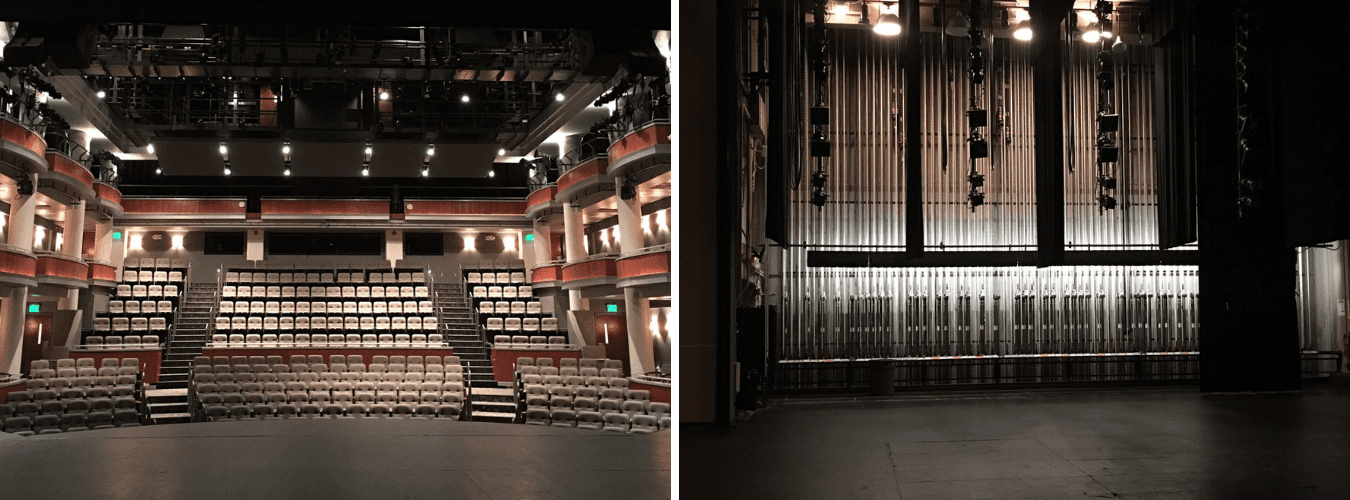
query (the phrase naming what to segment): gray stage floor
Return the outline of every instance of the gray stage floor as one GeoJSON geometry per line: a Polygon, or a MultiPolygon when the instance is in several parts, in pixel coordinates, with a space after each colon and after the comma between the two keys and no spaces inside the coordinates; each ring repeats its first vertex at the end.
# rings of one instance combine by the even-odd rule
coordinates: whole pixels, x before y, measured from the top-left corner
{"type": "Polygon", "coordinates": [[[426,420],[318,419],[249,421],[166,425],[27,437],[0,434],[0,499],[251,499],[407,499],[430,498],[479,499],[665,499],[670,497],[670,430],[644,435],[505,424],[426,420]]]}
{"type": "Polygon", "coordinates": [[[1350,498],[1350,389],[1323,384],[1290,394],[1200,394],[1195,388],[994,393],[905,397],[882,401],[778,403],[752,417],[748,423],[728,429],[682,429],[680,437],[680,493],[683,498],[790,499],[855,498],[1158,498],[1350,498]]]}

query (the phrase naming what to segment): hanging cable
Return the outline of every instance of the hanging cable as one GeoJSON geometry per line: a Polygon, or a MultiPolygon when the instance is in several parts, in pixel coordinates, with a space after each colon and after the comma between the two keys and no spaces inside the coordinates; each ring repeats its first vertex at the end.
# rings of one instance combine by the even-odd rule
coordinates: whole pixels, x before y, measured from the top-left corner
{"type": "Polygon", "coordinates": [[[988,111],[981,107],[982,88],[985,81],[985,59],[983,27],[983,9],[980,0],[970,0],[969,5],[969,27],[966,33],[970,43],[968,63],[970,94],[970,106],[966,113],[969,131],[968,135],[970,167],[967,177],[970,188],[967,198],[972,212],[985,203],[985,193],[979,189],[984,185],[985,176],[977,170],[977,160],[989,157],[989,143],[981,130],[988,125],[988,111]]]}
{"type": "Polygon", "coordinates": [[[1120,117],[1115,111],[1112,96],[1115,81],[1113,53],[1111,47],[1112,24],[1110,18],[1114,7],[1108,0],[1099,0],[1094,9],[1097,19],[1096,29],[1101,35],[1095,43],[1098,47],[1096,76],[1098,93],[1097,112],[1097,120],[1098,130],[1096,142],[1097,154],[1096,164],[1097,170],[1097,200],[1100,212],[1116,209],[1117,201],[1113,194],[1118,186],[1115,174],[1115,165],[1119,162],[1120,150],[1116,136],[1120,127],[1120,117]]]}

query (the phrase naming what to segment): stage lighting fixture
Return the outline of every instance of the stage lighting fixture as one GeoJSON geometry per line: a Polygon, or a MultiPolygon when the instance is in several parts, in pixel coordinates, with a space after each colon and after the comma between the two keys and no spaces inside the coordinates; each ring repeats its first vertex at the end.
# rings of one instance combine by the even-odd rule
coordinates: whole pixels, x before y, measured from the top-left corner
{"type": "Polygon", "coordinates": [[[1117,54],[1123,53],[1128,49],[1128,45],[1124,43],[1121,37],[1117,36],[1111,47],[1112,51],[1117,54]]]}
{"type": "Polygon", "coordinates": [[[564,101],[565,97],[562,93],[558,93],[556,94],[555,95],[555,101],[559,102],[564,101]]]}
{"type": "Polygon", "coordinates": [[[620,198],[624,200],[631,200],[637,197],[636,185],[630,179],[625,179],[620,188],[620,198]]]}
{"type": "Polygon", "coordinates": [[[971,109],[966,111],[966,115],[968,120],[968,127],[973,128],[982,127],[987,125],[987,111],[983,109],[971,109]]]}
{"type": "Polygon", "coordinates": [[[147,153],[151,154],[155,154],[155,148],[153,144],[148,144],[147,147],[147,153]]]}
{"type": "Polygon", "coordinates": [[[968,199],[970,204],[972,208],[982,206],[985,201],[985,194],[977,190],[972,189],[972,190],[968,195],[968,199]]]}
{"type": "Polygon", "coordinates": [[[106,96],[106,92],[103,90],[98,90],[96,93],[96,97],[99,99],[104,99],[106,96]]]}
{"type": "Polygon", "coordinates": [[[1103,113],[1098,115],[1097,120],[1101,132],[1115,132],[1119,131],[1120,119],[1119,114],[1109,114],[1103,113]]]}
{"type": "Polygon", "coordinates": [[[1098,179],[1098,184],[1104,189],[1115,189],[1117,185],[1117,181],[1114,177],[1106,175],[1100,175],[1098,179]]]}
{"type": "Polygon", "coordinates": [[[291,174],[291,169],[289,165],[289,164],[284,168],[283,172],[283,176],[290,176],[291,174]]]}
{"type": "Polygon", "coordinates": [[[977,172],[971,172],[968,176],[968,180],[972,187],[978,188],[984,186],[985,176],[977,172]]]}
{"type": "Polygon", "coordinates": [[[466,103],[470,102],[470,98],[467,94],[463,94],[460,99],[462,103],[466,103]]]}
{"type": "Polygon", "coordinates": [[[429,144],[425,154],[428,156],[433,156],[435,152],[434,145],[430,144],[429,144]]]}
{"type": "Polygon", "coordinates": [[[1083,33],[1082,38],[1085,42],[1090,43],[1097,43],[1101,37],[1101,32],[1094,27],[1089,29],[1083,33]]]}
{"type": "Polygon", "coordinates": [[[827,139],[825,132],[819,131],[812,135],[812,140],[810,146],[810,152],[812,157],[827,157],[831,156],[831,144],[827,139]]]}
{"type": "Polygon", "coordinates": [[[1107,210],[1111,210],[1116,208],[1117,202],[1115,198],[1109,195],[1105,194],[1101,194],[1098,199],[1100,207],[1107,210]]]}
{"type": "Polygon", "coordinates": [[[970,159],[977,159],[989,157],[988,141],[982,137],[975,136],[969,139],[970,145],[970,159]]]}
{"type": "Polygon", "coordinates": [[[1025,41],[1031,40],[1033,36],[1032,28],[1030,20],[1022,20],[1018,25],[1013,35],[1015,39],[1025,41]]]}
{"type": "Polygon", "coordinates": [[[809,114],[811,125],[829,125],[830,119],[830,108],[822,106],[811,107],[809,114]]]}
{"type": "Polygon", "coordinates": [[[958,11],[955,16],[948,21],[946,28],[946,33],[951,36],[963,36],[967,35],[970,25],[968,20],[964,14],[958,11]]]}
{"type": "Polygon", "coordinates": [[[382,100],[388,100],[390,96],[388,92],[386,91],[381,91],[379,95],[379,99],[382,100]]]}
{"type": "Polygon", "coordinates": [[[830,196],[822,190],[818,189],[813,192],[810,202],[813,205],[817,207],[823,208],[830,196]]]}
{"type": "Polygon", "coordinates": [[[231,166],[229,161],[226,161],[224,166],[224,170],[223,171],[224,175],[228,176],[232,174],[231,166]]]}
{"type": "MultiPolygon", "coordinates": [[[[901,26],[897,15],[889,12],[883,14],[873,28],[875,33],[886,36],[893,36],[898,35],[901,31],[901,26]]],[[[864,13],[866,11],[864,6],[864,13]]]]}
{"type": "Polygon", "coordinates": [[[228,153],[228,149],[226,143],[222,141],[218,147],[218,150],[221,155],[225,155],[228,153]]]}
{"type": "Polygon", "coordinates": [[[364,150],[364,154],[369,158],[372,154],[373,153],[373,149],[369,142],[367,144],[364,150]]]}
{"type": "Polygon", "coordinates": [[[161,175],[162,173],[162,168],[157,167],[156,170],[156,175],[161,175]]]}
{"type": "Polygon", "coordinates": [[[495,170],[490,170],[488,176],[490,178],[494,178],[495,176],[495,170]]]}
{"type": "Polygon", "coordinates": [[[498,156],[505,156],[506,152],[506,150],[504,149],[499,149],[498,152],[498,156]]]}
{"type": "Polygon", "coordinates": [[[1101,164],[1106,163],[1114,163],[1118,161],[1119,157],[1119,147],[1112,145],[1101,145],[1098,149],[1097,163],[1101,164]]]}
{"type": "Polygon", "coordinates": [[[828,178],[828,174],[821,170],[817,170],[812,174],[811,181],[812,186],[817,189],[820,189],[824,187],[826,183],[828,178]]]}

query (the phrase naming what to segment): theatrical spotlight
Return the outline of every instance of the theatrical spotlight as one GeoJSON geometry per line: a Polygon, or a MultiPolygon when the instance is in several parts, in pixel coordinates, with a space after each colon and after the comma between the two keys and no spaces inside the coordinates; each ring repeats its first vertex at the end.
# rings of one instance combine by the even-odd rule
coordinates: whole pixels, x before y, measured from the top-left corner
{"type": "Polygon", "coordinates": [[[1114,145],[1107,144],[1103,144],[1098,147],[1097,163],[1100,164],[1117,162],[1119,158],[1119,147],[1114,145]]]}
{"type": "Polygon", "coordinates": [[[813,187],[817,189],[823,189],[829,176],[822,170],[816,170],[812,175],[811,183],[813,187]]]}
{"type": "Polygon", "coordinates": [[[1101,194],[1098,198],[1099,206],[1104,209],[1109,210],[1115,209],[1117,205],[1116,199],[1109,195],[1105,194],[1101,194]]]}
{"type": "Polygon", "coordinates": [[[989,157],[989,148],[988,141],[980,135],[976,134],[967,140],[970,142],[970,159],[974,160],[977,159],[989,157]]]}
{"type": "MultiPolygon", "coordinates": [[[[873,29],[875,33],[885,36],[893,36],[898,35],[901,31],[898,15],[888,12],[881,15],[873,29]]],[[[864,5],[863,12],[866,13],[866,6],[864,5]]]]}
{"type": "Polygon", "coordinates": [[[1023,20],[1018,25],[1013,35],[1015,39],[1023,41],[1028,41],[1032,39],[1033,35],[1032,27],[1030,21],[1031,20],[1023,20]]]}
{"type": "Polygon", "coordinates": [[[977,172],[972,171],[967,178],[972,187],[974,188],[983,187],[985,180],[985,176],[977,172]]]}
{"type": "Polygon", "coordinates": [[[1111,176],[1107,175],[1099,175],[1098,182],[1099,186],[1103,189],[1115,189],[1117,186],[1117,182],[1115,178],[1111,176]]]}
{"type": "Polygon", "coordinates": [[[1100,132],[1115,132],[1119,131],[1120,118],[1119,114],[1100,113],[1097,118],[1098,124],[1100,128],[1100,132]]]}
{"type": "Polygon", "coordinates": [[[812,157],[827,157],[831,156],[831,144],[827,139],[827,137],[824,131],[817,131],[812,137],[810,145],[810,153],[812,157]]]}
{"type": "Polygon", "coordinates": [[[624,200],[631,200],[637,198],[637,192],[636,185],[631,178],[625,178],[625,179],[620,189],[620,198],[624,200]]]}
{"type": "Polygon", "coordinates": [[[819,208],[823,208],[830,196],[820,189],[814,190],[809,203],[819,208]]]}
{"type": "Polygon", "coordinates": [[[973,189],[968,195],[968,199],[972,209],[976,207],[982,206],[985,202],[985,194],[977,190],[973,189]]]}

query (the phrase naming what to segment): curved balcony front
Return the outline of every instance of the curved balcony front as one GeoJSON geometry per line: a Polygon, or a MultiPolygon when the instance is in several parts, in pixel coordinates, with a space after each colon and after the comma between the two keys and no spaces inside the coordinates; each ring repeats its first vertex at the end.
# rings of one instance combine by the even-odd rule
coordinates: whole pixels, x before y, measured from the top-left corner
{"type": "Polygon", "coordinates": [[[598,201],[613,195],[615,190],[612,179],[605,174],[609,163],[607,157],[599,155],[564,173],[556,183],[556,192],[553,198],[559,202],[569,202],[575,205],[582,206],[598,201]]]}
{"type": "Polygon", "coordinates": [[[37,257],[30,252],[16,247],[0,244],[0,285],[30,287],[37,287],[37,282],[35,278],[37,271],[37,257]]]}
{"type": "Polygon", "coordinates": [[[79,162],[63,153],[48,150],[45,155],[45,160],[49,166],[49,171],[41,176],[37,187],[39,191],[60,203],[68,205],[84,200],[93,200],[96,194],[93,175],[79,162]]]}
{"type": "Polygon", "coordinates": [[[528,218],[533,219],[540,215],[561,210],[561,204],[555,201],[557,190],[557,186],[545,186],[532,192],[527,196],[525,214],[528,218]]]}
{"type": "Polygon", "coordinates": [[[93,211],[109,219],[119,217],[123,215],[122,199],[122,195],[116,187],[102,182],[95,182],[93,185],[95,196],[86,207],[87,211],[93,211]]]}
{"type": "MultiPolygon", "coordinates": [[[[609,164],[606,172],[611,178],[624,177],[657,165],[666,166],[661,171],[669,170],[671,159],[671,126],[667,120],[654,120],[646,125],[627,134],[612,144],[608,151],[609,164]]],[[[657,172],[644,177],[653,177],[661,172],[657,172]]]]}
{"type": "Polygon", "coordinates": [[[535,291],[540,291],[551,289],[556,289],[562,286],[562,262],[553,261],[555,262],[549,262],[531,269],[530,276],[530,283],[535,291]]]}
{"type": "Polygon", "coordinates": [[[616,263],[617,275],[617,286],[621,288],[655,285],[668,285],[671,281],[671,250],[670,245],[662,245],[657,247],[644,248],[632,253],[622,254],[616,263]]]}
{"type": "Polygon", "coordinates": [[[16,178],[29,173],[39,173],[48,171],[48,165],[45,157],[46,143],[39,134],[7,116],[2,116],[0,120],[0,167],[11,167],[0,169],[6,175],[16,178]]]}
{"type": "Polygon", "coordinates": [[[562,268],[562,288],[566,290],[579,290],[585,292],[608,289],[612,289],[617,282],[616,256],[606,254],[590,256],[584,260],[566,264],[562,268]]]}
{"type": "Polygon", "coordinates": [[[88,269],[88,280],[90,285],[111,288],[115,288],[118,282],[117,268],[105,263],[101,262],[87,261],[88,269]]]}
{"type": "Polygon", "coordinates": [[[37,255],[35,279],[39,285],[68,289],[84,289],[88,288],[89,267],[82,260],[58,254],[41,253],[37,255]]]}

